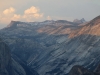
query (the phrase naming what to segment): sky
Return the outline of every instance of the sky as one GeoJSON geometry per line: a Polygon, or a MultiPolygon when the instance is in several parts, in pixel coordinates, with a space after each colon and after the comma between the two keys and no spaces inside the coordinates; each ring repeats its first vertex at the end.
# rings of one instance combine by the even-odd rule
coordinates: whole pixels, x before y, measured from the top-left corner
{"type": "Polygon", "coordinates": [[[73,21],[74,19],[78,19],[85,18],[85,20],[89,21],[96,17],[100,15],[100,0],[0,0],[0,29],[6,26],[10,23],[10,21],[14,20],[15,21],[19,21],[32,22],[36,21],[53,20],[64,20],[73,21]]]}

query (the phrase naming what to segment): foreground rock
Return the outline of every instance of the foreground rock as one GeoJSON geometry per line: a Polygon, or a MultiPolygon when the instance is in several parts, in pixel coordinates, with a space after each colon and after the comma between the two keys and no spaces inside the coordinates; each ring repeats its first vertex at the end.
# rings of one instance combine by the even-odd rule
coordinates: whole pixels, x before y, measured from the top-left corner
{"type": "Polygon", "coordinates": [[[72,68],[69,73],[68,75],[100,75],[100,65],[96,66],[98,67],[93,71],[91,71],[81,66],[77,65],[73,67],[72,68]]]}
{"type": "Polygon", "coordinates": [[[25,67],[25,66],[23,66],[23,64],[20,64],[14,60],[13,58],[11,58],[10,50],[9,47],[0,39],[0,75],[39,75],[33,70],[33,72],[32,72],[32,70],[30,70],[27,66],[25,67]],[[33,73],[34,72],[34,73],[33,73]]]}
{"type": "Polygon", "coordinates": [[[77,65],[78,66],[74,66],[71,70],[68,75],[96,75],[94,73],[85,68],[81,66],[77,65]]]}

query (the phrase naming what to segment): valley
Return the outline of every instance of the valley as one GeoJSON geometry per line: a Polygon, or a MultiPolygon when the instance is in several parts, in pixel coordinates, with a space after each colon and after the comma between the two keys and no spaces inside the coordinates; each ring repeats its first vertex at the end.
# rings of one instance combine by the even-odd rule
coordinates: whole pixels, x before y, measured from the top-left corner
{"type": "Polygon", "coordinates": [[[92,20],[88,22],[87,23],[84,19],[78,20],[74,20],[74,22],[67,21],[65,20],[59,20],[55,21],[51,20],[47,20],[42,22],[29,22],[11,21],[11,22],[8,26],[0,30],[0,38],[7,44],[10,49],[11,53],[11,59],[13,59],[15,61],[20,64],[21,68],[23,68],[26,74],[15,74],[18,75],[41,75],[82,75],[84,75],[80,73],[82,72],[83,73],[89,75],[95,75],[98,73],[95,70],[97,67],[100,63],[100,21],[100,15],[92,20]],[[76,65],[81,65],[74,68],[76,68],[75,71],[74,71],[72,67],[76,65]],[[77,68],[81,70],[81,72],[77,70],[77,68]],[[78,74],[73,73],[75,72],[79,72],[78,74]],[[94,71],[95,71],[97,73],[95,74],[94,71]]]}

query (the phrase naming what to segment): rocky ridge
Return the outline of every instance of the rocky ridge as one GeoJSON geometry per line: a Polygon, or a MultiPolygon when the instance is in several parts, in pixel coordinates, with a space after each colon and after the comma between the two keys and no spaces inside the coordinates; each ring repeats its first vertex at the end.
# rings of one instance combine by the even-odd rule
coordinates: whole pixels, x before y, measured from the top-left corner
{"type": "Polygon", "coordinates": [[[99,41],[100,37],[94,34],[99,34],[97,29],[99,26],[99,17],[97,18],[96,18],[92,21],[84,26],[80,26],[73,23],[68,22],[69,23],[65,24],[66,22],[64,21],[60,21],[55,23],[54,20],[51,24],[51,22],[48,24],[43,24],[42,22],[42,26],[40,23],[35,24],[35,26],[32,22],[31,25],[26,26],[20,25],[16,27],[12,28],[13,27],[9,27],[0,31],[0,33],[4,39],[4,41],[8,44],[12,51],[12,54],[16,55],[19,58],[23,61],[26,62],[29,67],[35,69],[41,75],[66,75],[74,65],[81,65],[90,70],[91,71],[93,71],[100,62],[100,56],[99,58],[100,50],[99,41]],[[67,30],[65,34],[61,33],[61,31],[65,29],[65,30],[69,28],[71,31],[69,34],[67,30]],[[97,28],[95,28],[95,27],[97,23],[97,28]],[[70,35],[70,38],[68,38],[68,35],[70,35]],[[52,30],[47,30],[51,28],[52,30]],[[23,53],[23,55],[21,54],[18,53],[23,53]],[[7,38],[4,37],[7,36],[7,38]],[[63,25],[64,27],[61,26],[63,25]],[[73,31],[74,29],[74,32],[72,32],[73,31]],[[52,29],[53,27],[54,29],[52,29]],[[96,32],[98,33],[95,33],[96,32]],[[86,34],[83,34],[84,33],[86,34]],[[18,47],[20,48],[17,48],[18,47]]]}

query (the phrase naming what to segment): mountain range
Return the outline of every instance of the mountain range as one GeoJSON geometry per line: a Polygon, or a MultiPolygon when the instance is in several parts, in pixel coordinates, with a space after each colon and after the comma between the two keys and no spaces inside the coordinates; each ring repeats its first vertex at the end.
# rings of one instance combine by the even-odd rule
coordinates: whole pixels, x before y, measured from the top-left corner
{"type": "MultiPolygon", "coordinates": [[[[96,67],[100,64],[100,40],[100,16],[98,16],[92,20],[88,22],[87,23],[84,19],[78,20],[74,20],[74,22],[72,22],[64,20],[59,20],[55,21],[51,20],[47,20],[42,22],[29,22],[11,21],[11,22],[8,26],[0,30],[0,37],[8,46],[11,52],[11,54],[7,52],[7,54],[9,54],[10,61],[12,62],[14,61],[18,63],[24,71],[20,71],[23,73],[21,74],[15,74],[18,75],[27,75],[34,75],[34,72],[36,75],[40,74],[38,75],[100,75],[100,74],[98,70],[100,69],[96,67]],[[13,61],[11,60],[12,58],[13,60],[13,61]]],[[[1,59],[3,59],[2,56],[1,59]]]]}

